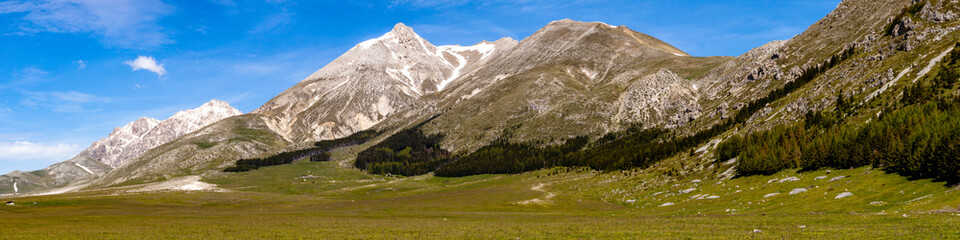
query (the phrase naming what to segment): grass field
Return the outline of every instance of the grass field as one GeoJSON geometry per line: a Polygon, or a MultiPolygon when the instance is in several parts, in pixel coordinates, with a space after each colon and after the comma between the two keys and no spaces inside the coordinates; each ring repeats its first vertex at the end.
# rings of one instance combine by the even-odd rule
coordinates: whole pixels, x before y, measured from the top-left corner
{"type": "Polygon", "coordinates": [[[165,192],[117,195],[102,191],[62,195],[18,198],[16,206],[0,206],[0,239],[114,239],[118,238],[159,239],[181,238],[188,239],[363,239],[378,238],[401,239],[447,238],[464,239],[592,239],[601,238],[730,239],[756,238],[789,239],[883,238],[894,239],[960,239],[960,215],[955,211],[960,203],[958,192],[939,183],[925,180],[913,181],[867,168],[799,173],[788,171],[772,176],[761,176],[723,180],[711,176],[709,169],[683,178],[668,178],[659,173],[625,172],[602,173],[583,169],[558,168],[516,175],[488,175],[457,178],[422,176],[409,178],[371,175],[330,162],[302,163],[264,168],[251,172],[208,177],[204,180],[229,190],[225,192],[165,192]],[[790,195],[789,190],[805,187],[807,192],[790,195]],[[835,200],[840,192],[851,192],[853,196],[835,200]],[[718,197],[696,199],[698,194],[718,197]],[[778,181],[790,177],[798,177],[796,181],[778,181]],[[847,177],[832,182],[838,175],[847,177]],[[311,174],[316,178],[300,178],[311,174]]]}

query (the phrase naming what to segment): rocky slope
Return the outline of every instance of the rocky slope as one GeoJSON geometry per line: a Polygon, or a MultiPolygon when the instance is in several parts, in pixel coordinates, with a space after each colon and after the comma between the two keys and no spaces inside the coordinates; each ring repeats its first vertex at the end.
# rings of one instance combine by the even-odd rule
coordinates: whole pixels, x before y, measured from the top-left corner
{"type": "MultiPolygon", "coordinates": [[[[847,0],[838,5],[836,9],[802,33],[789,40],[772,42],[752,50],[697,79],[697,84],[702,86],[703,107],[708,110],[694,125],[700,128],[714,124],[734,113],[747,102],[757,99],[795,79],[805,70],[815,67],[844,50],[854,48],[857,53],[854,57],[790,95],[779,101],[772,103],[754,115],[743,130],[750,131],[767,129],[775,125],[795,122],[809,111],[818,111],[833,106],[838,94],[865,102],[876,101],[875,105],[882,105],[894,101],[913,80],[927,74],[923,70],[932,64],[936,58],[950,49],[957,41],[958,24],[956,20],[957,4],[950,1],[869,0],[847,0]],[[896,24],[893,20],[909,6],[921,2],[925,3],[923,9],[914,17],[908,17],[905,23],[896,24]],[[896,32],[885,32],[889,26],[896,32]]],[[[871,107],[862,114],[875,115],[881,111],[878,107],[871,107]]]]}
{"type": "Polygon", "coordinates": [[[428,131],[446,134],[444,147],[458,152],[469,151],[498,137],[504,129],[513,128],[514,141],[547,141],[582,135],[595,136],[639,122],[649,127],[673,127],[685,124],[691,118],[699,115],[699,97],[691,78],[728,60],[724,57],[691,57],[682,51],[657,39],[622,26],[614,26],[597,22],[590,23],[567,20],[559,20],[551,23],[523,40],[507,54],[492,61],[489,66],[469,74],[436,97],[436,113],[440,115],[428,127],[428,131]]]}
{"type": "Polygon", "coordinates": [[[139,156],[148,150],[153,148],[225,118],[243,114],[225,102],[213,100],[197,108],[178,112],[169,118],[162,121],[150,118],[142,118],[117,128],[106,137],[99,140],[73,158],[50,166],[41,170],[30,172],[16,172],[0,176],[0,193],[21,193],[79,184],[83,183],[101,176],[139,156]],[[14,182],[18,186],[14,190],[14,182]]]}

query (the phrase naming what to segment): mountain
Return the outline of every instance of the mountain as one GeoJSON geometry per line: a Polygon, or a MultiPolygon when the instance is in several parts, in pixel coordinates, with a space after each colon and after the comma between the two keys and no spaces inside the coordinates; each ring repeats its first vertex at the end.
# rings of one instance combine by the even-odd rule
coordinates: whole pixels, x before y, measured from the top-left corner
{"type": "Polygon", "coordinates": [[[78,154],[78,156],[84,156],[96,159],[115,168],[140,155],[146,151],[183,135],[225,118],[242,114],[242,113],[225,102],[217,100],[212,100],[199,107],[179,112],[169,118],[162,121],[149,118],[143,118],[116,129],[108,136],[94,143],[89,147],[78,154]]]}
{"type": "Polygon", "coordinates": [[[439,97],[437,107],[439,116],[428,125],[427,131],[445,134],[444,147],[460,152],[472,150],[497,138],[505,128],[514,128],[512,141],[531,141],[557,139],[583,135],[599,135],[638,123],[648,127],[682,125],[699,114],[698,95],[691,79],[729,60],[729,57],[692,57],[677,48],[650,36],[632,30],[624,26],[614,26],[597,22],[578,22],[567,19],[553,22],[523,40],[508,53],[490,62],[487,67],[465,76],[439,97]]]}
{"type": "Polygon", "coordinates": [[[689,79],[729,60],[725,57],[692,57],[667,43],[622,26],[561,20],[553,22],[521,42],[506,37],[493,42],[484,41],[472,46],[435,46],[401,23],[380,37],[360,43],[333,61],[249,114],[224,120],[149,151],[100,179],[94,185],[107,186],[128,182],[150,182],[188,173],[201,174],[226,167],[238,158],[259,156],[302,147],[313,141],[343,137],[358,131],[374,128],[384,130],[397,129],[431,116],[439,116],[429,130],[448,135],[443,145],[452,149],[468,150],[488,141],[509,125],[522,124],[521,133],[543,133],[522,135],[518,140],[602,133],[641,121],[651,126],[682,125],[699,112],[695,87],[689,79]],[[197,148],[195,142],[209,142],[217,145],[210,148],[197,148]],[[546,132],[535,126],[551,126],[546,132]],[[654,111],[639,110],[649,105],[654,111]]]}
{"type": "Polygon", "coordinates": [[[156,127],[161,121],[156,119],[144,117],[121,127],[115,129],[107,136],[95,142],[78,154],[78,156],[84,156],[99,160],[104,163],[113,167],[120,166],[123,162],[121,155],[125,155],[125,151],[135,148],[136,145],[141,145],[144,135],[156,127]]]}
{"type": "Polygon", "coordinates": [[[399,23],[389,32],[378,38],[362,42],[302,81],[271,100],[253,112],[264,117],[271,129],[288,141],[299,142],[338,138],[372,127],[396,111],[413,105],[424,96],[441,91],[475,69],[483,68],[486,63],[510,50],[516,44],[515,40],[506,38],[493,42],[482,42],[472,46],[435,46],[418,35],[409,27],[399,23]]]}
{"type": "Polygon", "coordinates": [[[95,142],[76,156],[68,160],[54,164],[41,170],[30,172],[16,172],[0,176],[0,192],[27,192],[67,186],[73,184],[81,183],[101,176],[139,156],[148,150],[225,118],[242,114],[240,111],[219,100],[212,100],[197,108],[181,111],[162,121],[144,117],[120,127],[116,128],[107,136],[95,142]],[[14,182],[18,186],[14,190],[14,182]]]}
{"type": "MultiPolygon", "coordinates": [[[[509,141],[550,145],[575,136],[597,137],[633,126],[662,129],[677,137],[704,132],[746,110],[742,125],[717,135],[707,135],[714,144],[727,136],[768,129],[779,124],[796,122],[804,113],[829,107],[841,90],[848,96],[878,90],[897,81],[892,76],[908,62],[918,66],[938,55],[899,54],[920,48],[943,53],[950,45],[929,39],[948,38],[952,28],[919,22],[897,31],[898,37],[887,37],[883,30],[910,2],[892,1],[847,1],[803,33],[789,40],[771,42],[737,57],[694,57],[662,41],[622,26],[566,20],[554,21],[520,42],[506,39],[469,46],[434,46],[401,23],[382,36],[362,43],[249,114],[229,118],[150,150],[96,181],[97,186],[156,181],[184,175],[203,175],[217,172],[241,158],[261,157],[309,146],[313,141],[341,137],[370,128],[384,133],[380,140],[396,131],[429,120],[420,126],[425,133],[443,135],[441,147],[455,153],[469,153],[505,135],[509,141]],[[806,72],[826,68],[825,61],[852,48],[865,52],[827,72],[827,76],[805,80],[813,82],[788,91],[780,89],[801,78],[806,72]],[[200,147],[204,142],[214,147],[200,147]]],[[[950,14],[917,13],[936,21],[950,14]]],[[[927,11],[950,12],[942,8],[929,7],[927,11]]],[[[887,92],[880,97],[893,98],[896,92],[887,92]]]]}
{"type": "MultiPolygon", "coordinates": [[[[456,236],[446,227],[423,230],[423,224],[395,224],[399,221],[432,224],[465,222],[508,228],[519,238],[556,237],[578,228],[577,237],[608,238],[627,235],[732,238],[829,236],[852,239],[912,236],[931,238],[956,235],[955,219],[960,211],[960,31],[960,3],[946,0],[844,0],[831,13],[791,39],[772,41],[735,57],[692,57],[668,44],[621,26],[563,20],[554,22],[521,41],[484,42],[472,47],[433,47],[400,24],[384,36],[363,43],[254,112],[226,118],[155,147],[111,170],[108,165],[83,155],[36,172],[14,172],[0,177],[0,190],[30,191],[56,178],[85,184],[69,184],[55,192],[95,190],[70,196],[9,198],[12,236],[56,235],[27,215],[54,220],[53,212],[71,215],[57,228],[89,228],[87,222],[113,224],[94,236],[130,235],[114,229],[142,229],[143,221],[123,221],[163,217],[164,226],[198,225],[169,231],[173,234],[211,235],[209,230],[235,224],[238,231],[250,231],[249,222],[278,223],[257,225],[268,238],[282,227],[287,238],[323,231],[353,237],[377,227],[370,239],[393,233],[420,231],[425,236],[456,236]],[[343,219],[359,231],[343,231],[343,224],[326,224],[307,232],[294,222],[314,223],[318,218],[343,219]],[[541,225],[544,213],[564,212],[543,230],[516,226],[532,223],[541,225]],[[136,197],[116,195],[154,191],[219,191],[215,193],[146,193],[136,197]],[[333,141],[312,142],[355,132],[359,129],[374,130],[333,141]],[[301,154],[325,151],[320,163],[301,154]],[[655,223],[656,227],[637,229],[638,219],[655,223]],[[359,145],[344,145],[372,135],[379,135],[359,145]],[[260,167],[247,172],[224,171],[236,163],[239,170],[260,167]],[[399,51],[417,60],[396,61],[399,51]],[[712,228],[682,230],[689,223],[712,228]],[[209,222],[195,219],[211,213],[217,214],[209,222]],[[86,174],[102,176],[82,181],[86,174]],[[438,215],[457,217],[450,222],[438,215]]],[[[130,136],[146,136],[152,121],[148,119],[115,132],[130,136]]],[[[461,230],[467,239],[487,234],[461,230]]],[[[77,237],[75,230],[58,234],[77,237]]]]}

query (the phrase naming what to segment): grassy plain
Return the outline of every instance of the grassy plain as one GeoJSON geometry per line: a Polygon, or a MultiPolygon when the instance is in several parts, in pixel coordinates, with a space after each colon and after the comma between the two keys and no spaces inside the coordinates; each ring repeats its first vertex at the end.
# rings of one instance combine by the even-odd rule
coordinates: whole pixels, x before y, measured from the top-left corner
{"type": "Polygon", "coordinates": [[[119,195],[106,191],[12,199],[17,205],[0,207],[0,239],[198,239],[369,239],[373,238],[404,239],[594,239],[601,238],[710,239],[777,238],[797,239],[876,238],[903,239],[960,239],[960,215],[955,211],[960,202],[957,190],[927,180],[909,181],[901,177],[865,168],[798,173],[789,170],[773,176],[761,176],[724,180],[713,178],[704,170],[702,178],[692,175],[681,180],[665,177],[661,174],[636,171],[602,173],[583,169],[558,168],[516,175],[488,175],[459,178],[374,176],[330,162],[316,163],[303,162],[290,165],[270,167],[246,173],[212,176],[204,179],[229,191],[225,192],[163,192],[119,195]],[[840,192],[852,192],[853,196],[835,200],[840,192]],[[792,195],[787,192],[801,187],[808,191],[792,195]],[[718,196],[712,199],[699,198],[695,195],[718,196]],[[778,181],[790,177],[798,177],[796,181],[778,181]],[[829,180],[839,176],[847,176],[835,182],[829,180]]]}

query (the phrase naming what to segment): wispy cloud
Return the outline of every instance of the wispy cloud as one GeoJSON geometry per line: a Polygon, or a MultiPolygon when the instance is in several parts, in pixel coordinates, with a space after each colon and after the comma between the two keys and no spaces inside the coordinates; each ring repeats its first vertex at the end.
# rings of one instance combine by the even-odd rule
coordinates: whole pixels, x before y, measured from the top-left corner
{"type": "Polygon", "coordinates": [[[0,83],[0,89],[23,86],[32,83],[39,82],[44,80],[49,76],[49,72],[43,70],[35,67],[27,67],[11,74],[11,80],[7,82],[0,83]]]}
{"type": "Polygon", "coordinates": [[[291,7],[296,4],[296,2],[281,0],[266,0],[265,3],[267,3],[268,9],[271,9],[270,13],[263,16],[261,21],[254,25],[248,32],[250,34],[260,34],[276,30],[293,23],[295,12],[291,11],[291,7]]]}
{"type": "Polygon", "coordinates": [[[191,26],[189,28],[196,32],[201,34],[206,35],[208,32],[209,27],[203,26],[191,26]]]}
{"type": "Polygon", "coordinates": [[[65,143],[51,144],[37,143],[26,141],[17,141],[13,142],[0,142],[0,162],[22,162],[31,161],[54,162],[60,161],[68,159],[82,150],[80,146],[75,144],[63,144],[65,143]]]}
{"type": "Polygon", "coordinates": [[[74,62],[77,66],[77,70],[78,69],[82,70],[86,68],[86,63],[82,60],[78,60],[74,62]]]}
{"type": "Polygon", "coordinates": [[[159,76],[164,76],[167,72],[162,64],[158,64],[156,60],[152,57],[146,56],[139,56],[135,59],[123,63],[131,67],[133,71],[142,70],[147,70],[155,73],[159,76]]]}
{"type": "Polygon", "coordinates": [[[25,13],[20,21],[13,23],[17,30],[11,34],[28,35],[43,32],[68,33],[89,33],[99,37],[104,44],[109,46],[132,49],[151,49],[173,42],[157,22],[160,18],[173,12],[173,8],[159,0],[43,0],[39,1],[12,1],[0,2],[0,14],[25,13]]]}
{"type": "Polygon", "coordinates": [[[68,91],[66,92],[23,92],[27,97],[21,100],[21,105],[28,107],[37,107],[48,108],[56,112],[63,112],[74,113],[95,111],[86,108],[87,104],[111,102],[111,98],[82,93],[73,91],[68,91]]]}
{"type": "Polygon", "coordinates": [[[256,25],[250,30],[247,32],[254,34],[262,33],[290,24],[292,21],[293,12],[283,11],[272,14],[268,16],[262,21],[256,25]]]}

